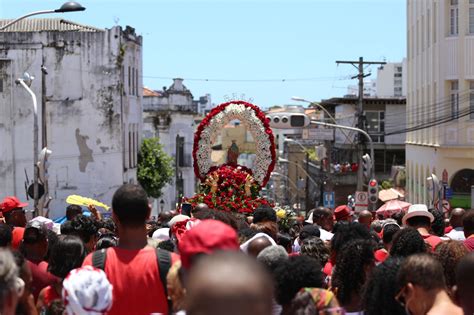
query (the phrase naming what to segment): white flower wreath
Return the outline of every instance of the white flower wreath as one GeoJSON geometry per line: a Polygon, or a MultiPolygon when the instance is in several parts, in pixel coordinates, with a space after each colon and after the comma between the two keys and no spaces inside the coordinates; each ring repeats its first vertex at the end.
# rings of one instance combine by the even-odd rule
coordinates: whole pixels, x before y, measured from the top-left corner
{"type": "Polygon", "coordinates": [[[270,128],[267,123],[257,116],[259,109],[254,105],[239,101],[234,101],[220,105],[221,110],[213,114],[212,112],[207,116],[207,120],[201,129],[201,133],[197,132],[197,148],[196,143],[194,148],[195,152],[195,166],[200,177],[204,178],[211,169],[212,165],[211,155],[212,151],[212,145],[221,131],[223,127],[231,121],[237,119],[247,126],[255,141],[256,145],[256,157],[253,171],[253,177],[262,188],[265,185],[270,173],[274,166],[275,153],[271,151],[274,150],[273,135],[270,128]]]}

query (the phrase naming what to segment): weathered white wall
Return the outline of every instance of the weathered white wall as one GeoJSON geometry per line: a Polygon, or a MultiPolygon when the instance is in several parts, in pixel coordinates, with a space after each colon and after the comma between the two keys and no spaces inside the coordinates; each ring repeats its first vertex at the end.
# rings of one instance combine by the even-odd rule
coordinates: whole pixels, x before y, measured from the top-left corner
{"type": "MultiPolygon", "coordinates": [[[[84,32],[62,32],[0,33],[0,57],[11,60],[11,71],[14,79],[26,70],[36,77],[32,87],[38,98],[39,113],[41,106],[41,63],[46,66],[48,73],[45,80],[47,101],[46,106],[47,146],[54,152],[50,158],[49,177],[49,188],[52,199],[50,217],[54,218],[64,214],[66,197],[71,194],[77,194],[98,199],[110,205],[112,194],[122,183],[136,180],[136,169],[128,166],[128,131],[133,129],[136,139],[132,143],[133,154],[137,155],[133,145],[140,142],[141,132],[141,88],[137,88],[133,96],[128,89],[128,72],[122,73],[122,66],[117,59],[123,49],[123,69],[131,65],[141,74],[142,70],[141,37],[135,42],[125,39],[119,26],[108,30],[90,33],[84,32]]],[[[31,181],[33,177],[33,138],[33,119],[31,99],[23,88],[13,85],[10,79],[5,89],[12,97],[1,98],[0,134],[0,195],[15,194],[25,200],[25,169],[31,181]]],[[[135,85],[141,86],[140,74],[135,85]]],[[[39,118],[41,135],[41,114],[39,118]]],[[[41,137],[38,145],[41,151],[41,137]]]]}
{"type": "MultiPolygon", "coordinates": [[[[143,98],[143,136],[147,138],[152,137],[158,137],[162,145],[165,152],[175,160],[176,152],[176,136],[184,137],[184,149],[185,167],[179,167],[182,173],[184,194],[185,197],[192,197],[195,193],[195,189],[196,179],[192,163],[192,153],[195,128],[196,130],[195,119],[198,117],[197,112],[191,110],[193,102],[193,96],[184,86],[181,79],[174,79],[173,85],[160,97],[153,96],[143,98]],[[157,124],[157,117],[160,117],[160,125],[157,124]]],[[[162,189],[163,196],[159,199],[164,201],[163,210],[175,210],[176,202],[176,187],[175,176],[173,176],[173,181],[162,189]]],[[[159,212],[158,205],[159,201],[153,211],[155,215],[159,212]]]]}

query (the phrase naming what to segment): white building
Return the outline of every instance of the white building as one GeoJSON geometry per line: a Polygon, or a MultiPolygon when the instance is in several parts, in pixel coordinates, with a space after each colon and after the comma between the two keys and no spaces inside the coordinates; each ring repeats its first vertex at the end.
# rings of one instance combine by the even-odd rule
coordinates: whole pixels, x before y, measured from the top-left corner
{"type": "MultiPolygon", "coordinates": [[[[142,37],[136,35],[134,29],[127,26],[125,30],[118,26],[108,29],[100,29],[60,19],[26,19],[0,32],[0,195],[16,195],[23,201],[26,197],[25,190],[26,172],[30,185],[33,177],[33,109],[31,97],[23,87],[15,85],[14,81],[26,71],[36,77],[31,86],[37,97],[39,118],[39,150],[45,146],[54,151],[49,160],[49,194],[52,198],[50,217],[54,218],[63,215],[66,207],[65,200],[68,195],[77,194],[97,199],[110,205],[112,194],[123,183],[136,181],[137,152],[141,137],[142,87],[142,37]],[[42,64],[47,71],[42,72],[42,64]]],[[[9,20],[0,20],[1,26],[9,20]]],[[[30,199],[30,209],[34,203],[30,199]]]]}
{"type": "Polygon", "coordinates": [[[420,128],[407,134],[407,159],[409,202],[428,203],[426,184],[426,178],[434,173],[454,190],[454,197],[451,201],[452,206],[472,207],[470,197],[471,185],[474,185],[474,0],[436,0],[424,1],[408,0],[407,5],[407,28],[408,32],[407,45],[408,59],[407,128],[420,128]]]}
{"type": "Polygon", "coordinates": [[[193,167],[192,153],[195,129],[196,127],[195,121],[198,117],[197,108],[197,104],[193,100],[193,95],[183,84],[183,79],[176,78],[170,87],[162,91],[155,91],[145,88],[143,100],[143,135],[145,138],[158,137],[165,151],[168,155],[172,156],[175,162],[175,175],[171,184],[166,185],[161,199],[156,201],[154,211],[169,210],[174,210],[180,196],[189,197],[193,196],[195,192],[196,180],[193,167]]]}
{"type": "Polygon", "coordinates": [[[202,96],[197,100],[193,101],[197,108],[197,111],[199,114],[204,116],[208,114],[214,106],[215,104],[212,103],[210,94],[205,94],[207,95],[202,96]]]}
{"type": "MultiPolygon", "coordinates": [[[[365,80],[364,81],[364,97],[375,97],[377,93],[377,85],[378,81],[376,80],[371,79],[367,79],[365,80]]],[[[357,85],[349,85],[347,88],[347,92],[346,97],[358,97],[359,93],[359,86],[357,85]]]]}
{"type": "Polygon", "coordinates": [[[376,96],[381,98],[398,97],[405,97],[407,89],[407,73],[406,58],[404,58],[402,62],[396,63],[388,63],[379,67],[377,71],[376,88],[376,96]]]}

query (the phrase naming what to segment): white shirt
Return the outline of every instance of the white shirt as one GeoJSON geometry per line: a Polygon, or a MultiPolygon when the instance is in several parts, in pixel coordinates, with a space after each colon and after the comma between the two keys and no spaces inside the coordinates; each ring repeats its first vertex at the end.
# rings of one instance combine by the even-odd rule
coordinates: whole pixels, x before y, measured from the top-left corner
{"type": "Polygon", "coordinates": [[[320,239],[324,241],[330,241],[332,238],[334,234],[322,228],[319,228],[320,232],[320,239]]]}
{"type": "Polygon", "coordinates": [[[455,228],[445,235],[447,237],[452,240],[463,241],[465,240],[465,236],[464,234],[463,227],[459,227],[455,228]]]}

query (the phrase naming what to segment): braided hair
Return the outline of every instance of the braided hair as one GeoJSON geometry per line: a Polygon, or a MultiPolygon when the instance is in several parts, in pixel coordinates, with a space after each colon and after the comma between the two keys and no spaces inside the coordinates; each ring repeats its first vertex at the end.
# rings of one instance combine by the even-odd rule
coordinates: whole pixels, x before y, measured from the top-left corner
{"type": "Polygon", "coordinates": [[[375,259],[373,254],[374,248],[373,242],[369,240],[359,240],[361,239],[351,241],[344,245],[338,254],[336,262],[336,267],[333,275],[332,282],[333,285],[336,289],[336,297],[343,306],[349,304],[354,293],[355,294],[361,294],[362,289],[366,281],[365,267],[375,264],[375,259]]]}

